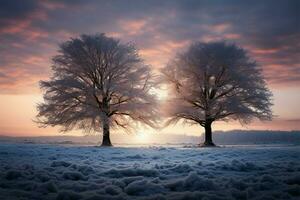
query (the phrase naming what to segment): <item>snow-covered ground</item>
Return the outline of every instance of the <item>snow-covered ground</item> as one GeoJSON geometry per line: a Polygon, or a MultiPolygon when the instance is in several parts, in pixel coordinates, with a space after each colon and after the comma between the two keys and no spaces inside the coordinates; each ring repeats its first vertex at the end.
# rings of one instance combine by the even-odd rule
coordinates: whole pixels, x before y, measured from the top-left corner
{"type": "Polygon", "coordinates": [[[220,148],[190,148],[168,147],[145,147],[141,148],[119,147],[109,148],[49,145],[0,143],[0,199],[6,200],[21,199],[51,199],[64,200],[89,199],[93,200],[104,199],[201,199],[207,200],[212,199],[300,199],[300,146],[235,146],[220,148]]]}

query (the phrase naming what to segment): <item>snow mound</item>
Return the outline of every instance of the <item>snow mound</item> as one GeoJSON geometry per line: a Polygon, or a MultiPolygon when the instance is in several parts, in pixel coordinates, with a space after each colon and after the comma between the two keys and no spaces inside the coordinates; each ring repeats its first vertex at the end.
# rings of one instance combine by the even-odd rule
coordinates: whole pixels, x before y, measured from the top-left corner
{"type": "Polygon", "coordinates": [[[59,193],[56,198],[56,200],[77,200],[82,199],[82,195],[79,194],[71,191],[63,191],[59,192],[59,193]]]}
{"type": "Polygon", "coordinates": [[[78,172],[64,172],[62,177],[65,179],[70,180],[76,181],[79,180],[87,180],[87,177],[86,177],[80,173],[78,172]]]}
{"type": "Polygon", "coordinates": [[[72,164],[71,163],[63,161],[53,161],[51,165],[51,167],[68,167],[72,164]]]}
{"type": "Polygon", "coordinates": [[[124,191],[129,195],[135,195],[139,196],[140,195],[142,196],[146,196],[159,193],[165,192],[167,190],[161,185],[157,184],[150,182],[152,181],[142,180],[138,180],[140,181],[135,181],[131,183],[126,187],[124,191]]]}
{"type": "Polygon", "coordinates": [[[51,193],[56,193],[58,190],[56,185],[51,181],[44,183],[39,186],[38,191],[44,194],[51,193]]]}
{"type": "Polygon", "coordinates": [[[167,187],[172,191],[204,191],[217,189],[217,187],[212,180],[206,179],[207,178],[202,178],[199,176],[198,176],[196,172],[190,172],[188,176],[181,179],[179,179],[173,182],[168,183],[166,186],[167,187]]]}
{"type": "Polygon", "coordinates": [[[150,169],[146,169],[132,168],[128,168],[126,169],[119,169],[121,170],[116,169],[112,169],[105,172],[103,173],[106,175],[110,177],[117,178],[124,177],[137,176],[154,177],[158,175],[158,172],[156,170],[150,169]]]}
{"type": "Polygon", "coordinates": [[[20,171],[14,170],[10,170],[6,172],[5,178],[8,180],[12,180],[17,179],[21,177],[22,177],[22,173],[20,171]]]}

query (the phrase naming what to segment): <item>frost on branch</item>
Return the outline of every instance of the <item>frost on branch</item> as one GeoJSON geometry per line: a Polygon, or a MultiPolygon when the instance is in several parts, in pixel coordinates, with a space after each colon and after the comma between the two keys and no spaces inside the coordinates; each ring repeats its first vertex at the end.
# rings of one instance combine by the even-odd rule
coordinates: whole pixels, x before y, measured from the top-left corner
{"type": "Polygon", "coordinates": [[[215,121],[221,120],[226,121],[231,119],[238,120],[243,124],[251,122],[252,118],[257,118],[261,120],[270,120],[272,117],[271,104],[271,93],[268,89],[262,73],[262,69],[255,61],[251,59],[243,49],[233,44],[228,44],[224,42],[214,42],[210,43],[195,43],[188,48],[188,50],[178,55],[173,59],[169,63],[162,71],[165,82],[170,85],[172,92],[169,100],[164,107],[169,119],[167,124],[176,123],[182,119],[186,122],[199,124],[205,128],[207,137],[206,142],[213,145],[211,138],[211,124],[215,121]]]}
{"type": "Polygon", "coordinates": [[[103,130],[103,145],[110,146],[109,133],[109,127],[121,127],[129,131],[133,127],[132,125],[140,122],[154,128],[157,120],[156,97],[150,91],[156,85],[154,76],[151,71],[149,66],[145,65],[134,46],[130,44],[123,44],[118,40],[108,37],[103,34],[96,35],[83,35],[79,38],[74,38],[60,45],[59,54],[53,57],[53,75],[49,81],[40,81],[41,88],[44,90],[44,103],[38,104],[38,110],[37,121],[44,126],[53,126],[60,125],[63,131],[68,131],[74,129],[82,129],[87,132],[103,130]]]}

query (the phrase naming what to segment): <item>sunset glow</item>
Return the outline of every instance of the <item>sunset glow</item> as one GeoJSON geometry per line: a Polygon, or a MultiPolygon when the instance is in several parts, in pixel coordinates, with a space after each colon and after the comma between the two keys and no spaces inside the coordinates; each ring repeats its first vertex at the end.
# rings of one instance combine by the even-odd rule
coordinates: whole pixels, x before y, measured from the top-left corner
{"type": "MultiPolygon", "coordinates": [[[[167,1],[163,3],[159,1],[142,1],[129,7],[125,5],[127,1],[109,1],[104,4],[99,2],[69,1],[56,2],[48,1],[25,1],[21,3],[1,5],[0,34],[0,135],[19,136],[32,135],[36,136],[55,135],[62,135],[58,131],[60,127],[39,128],[34,121],[37,113],[36,108],[37,103],[42,102],[42,92],[39,88],[39,80],[48,80],[51,73],[51,58],[57,54],[58,44],[84,33],[105,33],[110,36],[119,38],[123,42],[132,42],[137,46],[140,55],[146,63],[151,65],[155,73],[159,73],[159,69],[166,65],[171,57],[178,51],[183,51],[192,41],[205,41],[226,40],[230,42],[234,42],[248,50],[249,54],[261,65],[269,87],[273,93],[274,104],[273,109],[275,116],[274,120],[270,122],[255,122],[244,127],[236,122],[217,122],[214,126],[214,130],[253,129],[296,130],[300,129],[300,111],[299,107],[300,97],[300,52],[299,7],[295,5],[277,1],[262,8],[257,5],[249,5],[245,2],[241,1],[233,3],[228,2],[218,3],[214,1],[208,1],[204,3],[197,3],[187,4],[183,1],[167,1]]],[[[160,130],[139,130],[136,140],[142,142],[147,140],[148,136],[142,132],[155,132],[180,134],[184,133],[194,135],[200,134],[203,130],[197,126],[186,126],[179,124],[160,130]]],[[[168,95],[168,88],[162,87],[154,91],[160,101],[164,101],[168,95]]],[[[81,135],[81,131],[71,131],[68,135],[81,135]]]]}

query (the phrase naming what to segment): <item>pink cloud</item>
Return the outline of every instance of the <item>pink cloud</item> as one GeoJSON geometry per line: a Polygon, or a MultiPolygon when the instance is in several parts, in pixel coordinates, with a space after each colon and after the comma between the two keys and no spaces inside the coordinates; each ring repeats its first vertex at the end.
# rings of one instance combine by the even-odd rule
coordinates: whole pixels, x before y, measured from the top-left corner
{"type": "Polygon", "coordinates": [[[279,48],[276,48],[272,49],[254,49],[251,51],[255,54],[270,54],[278,52],[280,49],[279,48]]]}
{"type": "Polygon", "coordinates": [[[176,52],[175,50],[181,49],[187,46],[189,42],[187,41],[175,42],[177,41],[166,41],[149,48],[145,48],[140,50],[140,53],[142,57],[156,69],[157,68],[163,67],[168,61],[176,52]]]}
{"type": "Polygon", "coordinates": [[[55,1],[56,2],[52,1],[44,0],[45,1],[41,1],[40,4],[41,6],[45,8],[50,10],[61,9],[65,8],[66,6],[64,3],[55,1]]]}
{"type": "Polygon", "coordinates": [[[40,11],[35,11],[29,14],[29,15],[22,19],[8,19],[2,20],[0,19],[3,24],[6,24],[0,28],[0,35],[5,34],[15,35],[17,34],[23,36],[25,39],[30,40],[34,40],[37,38],[43,37],[47,37],[48,33],[38,28],[33,27],[32,24],[35,21],[44,21],[48,19],[47,15],[45,11],[39,10],[40,11]]]}
{"type": "Polygon", "coordinates": [[[119,22],[122,29],[129,35],[135,35],[141,32],[146,24],[147,22],[146,20],[142,19],[138,20],[122,20],[119,22]]]}
{"type": "Polygon", "coordinates": [[[227,39],[240,39],[242,36],[240,34],[232,33],[226,33],[228,34],[224,34],[224,38],[227,39]]]}
{"type": "Polygon", "coordinates": [[[215,34],[221,34],[229,31],[232,26],[231,24],[227,23],[219,23],[221,24],[207,25],[201,25],[201,28],[206,30],[207,31],[208,31],[215,34]]]}
{"type": "Polygon", "coordinates": [[[230,24],[226,23],[221,23],[223,24],[219,24],[210,26],[210,30],[214,32],[221,33],[222,33],[228,30],[231,26],[230,24]]]}
{"type": "Polygon", "coordinates": [[[8,25],[0,29],[0,34],[13,34],[22,32],[24,30],[30,26],[31,22],[31,20],[29,19],[26,19],[22,20],[7,20],[4,22],[8,25]]]}

